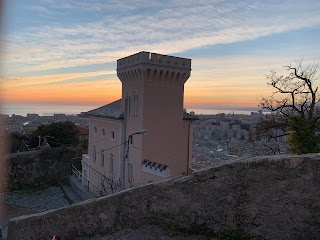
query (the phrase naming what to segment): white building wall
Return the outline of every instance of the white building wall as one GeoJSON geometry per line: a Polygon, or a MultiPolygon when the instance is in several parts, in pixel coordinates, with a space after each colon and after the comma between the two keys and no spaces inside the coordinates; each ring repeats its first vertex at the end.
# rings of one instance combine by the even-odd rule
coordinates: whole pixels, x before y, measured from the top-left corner
{"type": "Polygon", "coordinates": [[[118,182],[120,177],[120,169],[121,163],[120,159],[122,146],[121,137],[121,124],[122,120],[97,117],[90,116],[89,139],[89,159],[85,161],[82,161],[82,175],[85,169],[89,180],[91,182],[96,186],[102,189],[106,187],[106,180],[101,176],[106,176],[107,178],[111,178],[116,182],[118,182]],[[113,169],[110,168],[113,166],[113,169]]]}

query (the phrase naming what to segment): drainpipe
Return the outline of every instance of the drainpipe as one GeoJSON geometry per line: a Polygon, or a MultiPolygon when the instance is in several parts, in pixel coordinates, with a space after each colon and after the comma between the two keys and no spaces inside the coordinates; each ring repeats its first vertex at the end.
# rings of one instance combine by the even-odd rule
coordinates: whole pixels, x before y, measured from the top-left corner
{"type": "Polygon", "coordinates": [[[189,160],[190,150],[190,129],[192,122],[193,121],[190,121],[188,129],[188,141],[187,156],[187,169],[186,173],[188,174],[186,174],[188,177],[189,173],[189,162],[190,158],[189,160]]]}
{"type": "Polygon", "coordinates": [[[122,175],[121,190],[124,190],[125,188],[125,171],[126,155],[126,143],[127,145],[126,136],[126,129],[127,113],[127,97],[125,98],[125,102],[124,119],[124,126],[123,141],[123,152],[122,169],[122,175]]]}

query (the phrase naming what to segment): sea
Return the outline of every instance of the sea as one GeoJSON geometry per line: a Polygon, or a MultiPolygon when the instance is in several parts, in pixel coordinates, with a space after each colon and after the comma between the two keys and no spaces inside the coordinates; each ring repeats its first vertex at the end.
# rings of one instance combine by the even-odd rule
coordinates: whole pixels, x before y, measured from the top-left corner
{"type": "MultiPolygon", "coordinates": [[[[70,115],[74,115],[91,110],[96,108],[101,107],[101,104],[91,105],[86,105],[64,104],[40,104],[42,103],[36,104],[13,104],[4,104],[0,107],[0,111],[2,114],[6,114],[10,116],[13,114],[25,116],[29,113],[35,113],[41,116],[50,116],[60,113],[70,115]]],[[[244,114],[249,115],[253,112],[258,111],[255,109],[249,110],[251,109],[242,110],[244,109],[214,109],[192,108],[185,108],[189,112],[193,111],[197,114],[203,114],[210,115],[223,113],[228,114],[244,114]]]]}

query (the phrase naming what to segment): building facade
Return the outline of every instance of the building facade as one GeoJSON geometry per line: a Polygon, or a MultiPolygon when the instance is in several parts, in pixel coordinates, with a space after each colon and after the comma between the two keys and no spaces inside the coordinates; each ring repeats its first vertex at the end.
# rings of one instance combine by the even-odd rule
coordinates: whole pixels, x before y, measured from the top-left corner
{"type": "Polygon", "coordinates": [[[191,59],[181,58],[146,52],[139,53],[117,60],[117,74],[122,84],[122,99],[85,113],[90,118],[89,139],[89,153],[83,156],[82,163],[82,174],[88,182],[83,181],[85,185],[92,183],[99,189],[108,193],[117,191],[121,188],[121,184],[125,181],[125,188],[153,181],[157,181],[171,177],[190,174],[188,165],[192,155],[192,123],[198,118],[185,112],[183,108],[184,86],[190,75],[191,69],[191,59]],[[144,135],[140,134],[142,129],[147,129],[148,134],[144,135]]]}

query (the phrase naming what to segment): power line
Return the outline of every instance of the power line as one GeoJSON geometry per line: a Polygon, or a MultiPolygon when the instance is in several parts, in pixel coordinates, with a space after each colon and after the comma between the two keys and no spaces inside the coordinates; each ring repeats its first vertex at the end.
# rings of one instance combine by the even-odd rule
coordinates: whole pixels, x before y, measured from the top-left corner
{"type": "Polygon", "coordinates": [[[103,141],[108,139],[103,139],[93,142],[89,143],[92,144],[90,145],[103,141]]]}
{"type": "Polygon", "coordinates": [[[170,156],[167,156],[162,154],[156,153],[149,151],[146,150],[132,145],[129,147],[132,147],[140,150],[145,151],[150,154],[154,156],[163,157],[168,158],[174,161],[177,161],[177,159],[170,156]]]}
{"type": "MultiPolygon", "coordinates": [[[[116,145],[107,149],[102,149],[101,150],[101,151],[96,152],[96,154],[98,154],[102,152],[102,150],[104,151],[107,151],[120,146],[124,144],[125,143],[121,143],[121,144],[116,145]]],[[[72,159],[78,159],[83,157],[81,156],[82,157],[76,157],[72,159]]],[[[93,152],[92,154],[86,154],[89,156],[93,156],[93,152]]]]}

